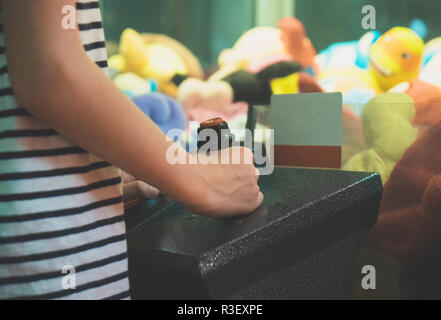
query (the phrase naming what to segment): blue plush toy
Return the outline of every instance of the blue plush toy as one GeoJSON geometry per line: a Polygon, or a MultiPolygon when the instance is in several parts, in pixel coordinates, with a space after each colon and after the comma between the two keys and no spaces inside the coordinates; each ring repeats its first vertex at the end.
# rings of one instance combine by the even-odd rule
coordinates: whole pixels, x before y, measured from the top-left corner
{"type": "Polygon", "coordinates": [[[166,134],[173,129],[179,129],[183,131],[186,127],[187,121],[185,114],[181,106],[172,98],[164,94],[155,91],[154,93],[146,94],[132,98],[133,102],[149,117],[157,124],[162,131],[166,134]]]}

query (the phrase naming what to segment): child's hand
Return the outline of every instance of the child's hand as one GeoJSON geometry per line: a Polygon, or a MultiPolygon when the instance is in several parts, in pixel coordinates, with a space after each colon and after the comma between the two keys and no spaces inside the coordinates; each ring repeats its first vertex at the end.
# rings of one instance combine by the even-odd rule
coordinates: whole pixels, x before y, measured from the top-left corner
{"type": "Polygon", "coordinates": [[[160,191],[144,182],[137,180],[132,176],[126,172],[122,171],[123,189],[123,198],[125,203],[142,200],[147,200],[155,197],[159,195],[160,191]]]}
{"type": "MultiPolygon", "coordinates": [[[[215,217],[225,217],[248,214],[258,208],[263,201],[264,197],[258,185],[259,171],[254,167],[253,154],[250,149],[239,147],[234,147],[230,149],[230,160],[233,154],[239,154],[241,159],[240,164],[202,164],[200,165],[204,181],[204,188],[194,195],[193,199],[189,199],[188,208],[199,215],[215,217]]],[[[220,151],[213,155],[222,160],[222,152],[220,151]]]]}

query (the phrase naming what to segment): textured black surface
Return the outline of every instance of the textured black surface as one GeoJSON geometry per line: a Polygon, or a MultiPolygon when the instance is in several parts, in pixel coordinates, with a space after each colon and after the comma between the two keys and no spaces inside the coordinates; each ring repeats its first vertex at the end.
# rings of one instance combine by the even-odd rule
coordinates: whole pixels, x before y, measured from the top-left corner
{"type": "Polygon", "coordinates": [[[440,256],[429,259],[414,261],[409,261],[386,255],[371,248],[363,248],[358,260],[358,267],[360,271],[362,266],[369,265],[375,266],[376,270],[376,290],[363,290],[360,285],[363,275],[359,274],[356,283],[357,298],[367,300],[441,300],[441,275],[439,271],[441,270],[441,260],[440,256]]]}
{"type": "Polygon", "coordinates": [[[231,219],[214,219],[191,216],[180,203],[157,204],[145,203],[128,212],[128,237],[130,277],[133,298],[162,299],[166,298],[259,299],[303,299],[350,298],[354,264],[366,234],[376,221],[382,190],[380,177],[376,174],[358,173],[338,171],[277,168],[272,175],[260,177],[259,183],[265,196],[264,205],[247,217],[231,219]]]}

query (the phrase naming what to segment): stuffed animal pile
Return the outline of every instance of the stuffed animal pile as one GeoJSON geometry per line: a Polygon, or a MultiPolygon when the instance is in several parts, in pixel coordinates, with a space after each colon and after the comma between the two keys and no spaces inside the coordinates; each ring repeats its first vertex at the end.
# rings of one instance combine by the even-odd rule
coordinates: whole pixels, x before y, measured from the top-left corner
{"type": "MultiPolygon", "coordinates": [[[[332,88],[343,91],[345,108],[353,111],[352,118],[344,116],[344,133],[347,126],[346,122],[354,123],[359,115],[359,123],[362,128],[364,136],[364,143],[358,149],[349,144],[343,146],[344,170],[363,171],[375,171],[380,173],[385,184],[397,163],[404,152],[424,130],[441,120],[441,88],[432,75],[441,73],[439,61],[441,57],[439,47],[434,45],[437,41],[433,42],[425,49],[422,39],[410,29],[400,27],[396,27],[382,35],[371,45],[369,56],[369,63],[365,69],[354,66],[349,69],[333,71],[325,70],[321,72],[322,80],[319,82],[325,90],[332,88]]],[[[351,139],[344,136],[344,142],[351,139]]]]}
{"type": "Polygon", "coordinates": [[[188,147],[189,140],[194,139],[195,130],[188,127],[188,120],[202,121],[219,116],[228,121],[231,129],[244,128],[248,105],[269,105],[273,94],[287,94],[307,92],[343,92],[343,127],[342,170],[379,172],[385,187],[385,191],[379,221],[374,230],[371,243],[384,252],[401,257],[416,257],[418,251],[426,256],[434,253],[430,249],[440,241],[441,211],[441,37],[424,43],[423,39],[427,30],[421,30],[422,23],[412,23],[411,28],[395,27],[383,34],[377,31],[369,31],[358,40],[334,44],[318,54],[302,23],[294,17],[280,19],[278,27],[256,27],[244,33],[233,46],[219,53],[217,70],[206,78],[198,60],[183,44],[164,35],[154,34],[140,34],[129,28],[122,33],[118,53],[108,60],[115,84],[130,97],[140,109],[164,131],[187,128],[187,132],[183,139],[188,147]]]}
{"type": "Polygon", "coordinates": [[[177,41],[164,35],[156,34],[140,34],[134,30],[129,28],[122,33],[118,53],[109,58],[109,66],[115,85],[131,98],[136,105],[161,128],[164,133],[168,133],[171,129],[179,129],[183,131],[187,126],[187,117],[183,109],[176,99],[178,89],[172,78],[176,76],[190,76],[196,78],[203,78],[203,72],[198,60],[190,51],[177,41]]]}
{"type": "Polygon", "coordinates": [[[270,104],[272,94],[292,93],[322,91],[314,77],[317,67],[314,61],[316,54],[315,50],[306,34],[303,24],[296,18],[284,18],[279,21],[279,28],[265,27],[257,27],[246,32],[236,43],[232,49],[224,50],[219,57],[219,70],[205,81],[196,80],[191,78],[185,79],[180,84],[178,92],[178,99],[186,109],[195,108],[213,109],[221,112],[226,110],[235,102],[245,102],[251,104],[266,105],[270,104]]]}
{"type": "Polygon", "coordinates": [[[438,257],[441,251],[441,149],[441,38],[434,39],[425,45],[422,39],[412,30],[404,27],[394,27],[383,35],[367,34],[358,42],[334,45],[317,56],[317,61],[320,67],[319,83],[325,91],[342,91],[344,96],[343,117],[343,170],[376,172],[380,174],[385,186],[379,219],[370,236],[369,243],[372,247],[386,254],[410,261],[426,261],[438,257]],[[364,56],[366,44],[369,46],[367,60],[367,64],[364,56]]]}

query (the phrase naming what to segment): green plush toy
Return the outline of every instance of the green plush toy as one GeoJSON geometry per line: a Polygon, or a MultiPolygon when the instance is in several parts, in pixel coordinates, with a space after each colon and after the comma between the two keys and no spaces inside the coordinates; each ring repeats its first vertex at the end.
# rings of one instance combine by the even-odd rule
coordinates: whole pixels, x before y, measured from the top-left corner
{"type": "Polygon", "coordinates": [[[377,172],[381,175],[384,184],[386,183],[396,163],[402,156],[405,151],[417,138],[417,129],[412,126],[412,121],[415,114],[414,102],[411,97],[403,93],[396,93],[390,92],[379,95],[371,100],[365,107],[362,114],[362,122],[366,143],[368,149],[359,153],[354,156],[344,165],[343,170],[354,171],[377,172]]]}

